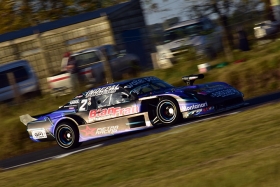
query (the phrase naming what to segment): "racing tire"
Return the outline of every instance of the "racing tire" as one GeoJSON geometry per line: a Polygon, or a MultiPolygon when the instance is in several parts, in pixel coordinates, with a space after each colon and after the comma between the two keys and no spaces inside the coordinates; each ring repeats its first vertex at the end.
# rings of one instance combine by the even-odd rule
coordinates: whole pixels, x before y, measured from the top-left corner
{"type": "Polygon", "coordinates": [[[176,100],[169,98],[164,98],[157,104],[156,113],[158,120],[165,125],[172,125],[174,124],[180,119],[181,115],[179,107],[177,102],[176,101],[176,100]]]}
{"type": "Polygon", "coordinates": [[[62,122],[61,125],[60,123],[56,129],[55,134],[56,141],[59,146],[64,149],[71,149],[80,146],[81,144],[79,141],[79,132],[77,127],[71,123],[67,122],[62,122]]]}

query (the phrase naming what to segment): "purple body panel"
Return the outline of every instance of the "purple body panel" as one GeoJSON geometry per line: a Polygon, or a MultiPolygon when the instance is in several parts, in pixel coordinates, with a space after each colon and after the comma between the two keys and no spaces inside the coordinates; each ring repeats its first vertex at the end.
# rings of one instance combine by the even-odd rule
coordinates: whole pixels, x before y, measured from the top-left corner
{"type": "Polygon", "coordinates": [[[243,105],[243,94],[228,84],[221,82],[214,82],[205,84],[190,86],[185,86],[176,88],[155,77],[145,77],[116,83],[89,90],[77,96],[59,109],[54,112],[34,117],[38,120],[27,123],[27,130],[31,139],[38,142],[41,141],[55,140],[56,127],[64,120],[76,125],[79,132],[79,141],[81,142],[96,138],[152,127],[151,116],[156,109],[156,104],[163,98],[171,98],[176,101],[177,108],[184,118],[197,117],[215,113],[221,111],[226,110],[243,105]]]}

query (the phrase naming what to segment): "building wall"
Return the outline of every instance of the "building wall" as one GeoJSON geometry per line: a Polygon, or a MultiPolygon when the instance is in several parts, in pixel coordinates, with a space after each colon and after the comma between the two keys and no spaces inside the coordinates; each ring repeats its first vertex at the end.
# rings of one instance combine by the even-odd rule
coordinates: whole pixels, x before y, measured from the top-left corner
{"type": "Polygon", "coordinates": [[[145,56],[145,61],[141,63],[145,66],[142,66],[143,69],[147,69],[152,68],[152,66],[151,53],[156,50],[152,47],[150,40],[142,10],[139,0],[133,0],[129,5],[122,8],[109,15],[108,18],[110,21],[113,32],[115,39],[116,44],[120,50],[127,50],[126,47],[126,42],[124,38],[123,37],[123,32],[135,29],[139,29],[141,33],[141,38],[137,37],[131,39],[133,40],[141,40],[141,44],[143,45],[145,56]]]}
{"type": "Polygon", "coordinates": [[[34,29],[34,34],[26,37],[18,38],[14,40],[0,43],[0,64],[6,63],[20,59],[25,59],[29,61],[39,78],[42,91],[47,91],[48,87],[46,83],[46,78],[59,72],[60,72],[61,61],[64,53],[67,52],[76,52],[90,47],[99,46],[105,44],[117,44],[120,50],[125,50],[127,46],[123,37],[123,32],[135,29],[140,32],[141,38],[136,38],[141,42],[137,44],[144,50],[144,60],[142,68],[147,69],[152,68],[151,52],[152,50],[151,45],[139,0],[135,0],[125,6],[115,11],[109,15],[103,14],[98,18],[63,27],[45,32],[41,33],[34,29]]]}
{"type": "Polygon", "coordinates": [[[61,61],[64,53],[69,51],[74,52],[88,48],[105,44],[113,44],[115,43],[110,24],[106,16],[102,16],[102,17],[53,30],[42,33],[38,33],[38,31],[34,31],[34,35],[16,39],[12,41],[0,43],[0,64],[6,63],[20,59],[25,59],[29,61],[39,78],[41,87],[43,91],[47,91],[46,78],[56,73],[60,72],[61,61]]]}

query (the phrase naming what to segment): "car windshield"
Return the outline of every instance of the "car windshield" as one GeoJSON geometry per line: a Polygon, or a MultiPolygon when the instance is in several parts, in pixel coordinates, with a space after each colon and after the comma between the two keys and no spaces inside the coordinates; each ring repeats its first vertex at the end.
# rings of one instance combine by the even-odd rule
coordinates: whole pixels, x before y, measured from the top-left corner
{"type": "Polygon", "coordinates": [[[180,27],[165,31],[164,34],[164,42],[167,43],[180,39],[184,38],[188,36],[192,36],[197,35],[203,30],[202,23],[199,22],[199,23],[188,25],[180,27]]]}
{"type": "Polygon", "coordinates": [[[150,92],[161,90],[168,89],[168,88],[172,88],[175,87],[161,80],[155,80],[153,81],[145,82],[130,89],[130,93],[136,93],[137,95],[144,94],[150,92]]]}

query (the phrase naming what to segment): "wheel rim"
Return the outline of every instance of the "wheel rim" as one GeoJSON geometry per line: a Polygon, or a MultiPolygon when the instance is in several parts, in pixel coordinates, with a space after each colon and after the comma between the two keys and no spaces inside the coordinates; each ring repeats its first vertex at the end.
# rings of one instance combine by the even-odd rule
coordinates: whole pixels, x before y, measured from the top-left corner
{"type": "Polygon", "coordinates": [[[60,128],[57,133],[58,133],[58,137],[59,143],[63,146],[67,147],[73,144],[75,137],[74,133],[72,129],[73,128],[71,128],[67,126],[64,126],[60,128]]]}
{"type": "Polygon", "coordinates": [[[163,121],[168,122],[172,122],[176,117],[177,113],[176,106],[175,107],[174,103],[167,101],[166,101],[162,103],[159,108],[159,116],[163,121]]]}

